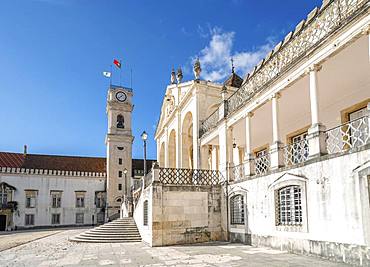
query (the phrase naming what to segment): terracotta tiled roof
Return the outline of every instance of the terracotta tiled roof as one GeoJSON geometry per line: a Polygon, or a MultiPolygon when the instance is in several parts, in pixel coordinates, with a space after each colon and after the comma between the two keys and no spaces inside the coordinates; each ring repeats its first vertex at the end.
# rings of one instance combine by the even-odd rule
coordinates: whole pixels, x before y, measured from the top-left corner
{"type": "MultiPolygon", "coordinates": [[[[30,154],[25,155],[21,153],[0,152],[0,167],[20,168],[37,169],[57,170],[68,171],[98,172],[106,172],[106,158],[98,157],[89,157],[67,156],[50,155],[30,154]]],[[[143,170],[143,159],[132,159],[132,171],[137,170],[143,170]]],[[[148,171],[152,168],[152,163],[156,161],[147,159],[147,169],[148,171]]]]}
{"type": "Polygon", "coordinates": [[[224,83],[224,85],[228,86],[237,87],[235,88],[240,88],[243,82],[243,79],[235,73],[233,72],[224,83]]]}
{"type": "Polygon", "coordinates": [[[40,169],[72,171],[97,172],[106,172],[106,158],[90,157],[63,156],[51,155],[27,154],[26,155],[19,153],[0,152],[0,167],[22,168],[35,169],[40,169]]]}

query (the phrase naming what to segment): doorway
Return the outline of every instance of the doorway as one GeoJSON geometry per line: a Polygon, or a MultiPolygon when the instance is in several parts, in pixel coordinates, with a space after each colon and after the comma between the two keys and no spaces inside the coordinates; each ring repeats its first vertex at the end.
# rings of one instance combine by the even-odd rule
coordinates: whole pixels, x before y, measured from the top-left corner
{"type": "Polygon", "coordinates": [[[0,215],[0,231],[5,231],[6,229],[6,215],[0,215]]]}

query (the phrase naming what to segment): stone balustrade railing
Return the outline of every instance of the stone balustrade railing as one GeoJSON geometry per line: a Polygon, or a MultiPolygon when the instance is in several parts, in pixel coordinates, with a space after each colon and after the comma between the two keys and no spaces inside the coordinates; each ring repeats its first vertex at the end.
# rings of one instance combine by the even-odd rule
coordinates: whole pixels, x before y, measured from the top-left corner
{"type": "MultiPolygon", "coordinates": [[[[331,35],[369,7],[369,0],[324,0],[321,7],[313,9],[308,15],[306,19],[301,21],[296,27],[294,31],[291,32],[279,43],[275,47],[246,77],[241,88],[227,99],[227,109],[224,115],[225,117],[237,111],[259,92],[265,89],[285,72],[290,69],[312,52],[331,35]]],[[[216,114],[211,114],[207,119],[203,121],[201,136],[213,129],[221,118],[216,118],[216,114]]]]}

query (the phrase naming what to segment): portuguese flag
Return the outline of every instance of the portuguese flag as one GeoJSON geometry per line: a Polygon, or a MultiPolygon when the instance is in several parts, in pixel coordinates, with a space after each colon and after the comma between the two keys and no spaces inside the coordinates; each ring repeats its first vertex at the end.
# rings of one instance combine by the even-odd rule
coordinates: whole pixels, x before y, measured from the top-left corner
{"type": "Polygon", "coordinates": [[[121,62],[119,60],[115,59],[114,60],[113,62],[116,66],[117,67],[120,69],[121,69],[121,62]]]}

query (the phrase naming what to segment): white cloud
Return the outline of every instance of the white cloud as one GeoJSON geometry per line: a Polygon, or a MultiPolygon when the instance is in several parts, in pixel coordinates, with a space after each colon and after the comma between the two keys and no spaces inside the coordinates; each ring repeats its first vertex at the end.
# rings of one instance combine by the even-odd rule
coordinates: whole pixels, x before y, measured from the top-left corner
{"type": "MultiPolygon", "coordinates": [[[[206,80],[217,81],[221,81],[231,74],[231,64],[230,59],[233,58],[235,69],[243,78],[273,47],[273,43],[271,38],[268,39],[265,44],[257,47],[249,51],[240,51],[242,52],[233,51],[233,47],[235,34],[234,32],[224,32],[218,28],[214,28],[210,31],[211,39],[208,45],[200,51],[199,56],[202,68],[201,76],[206,80]]],[[[192,58],[193,63],[196,58],[192,58]]]]}

